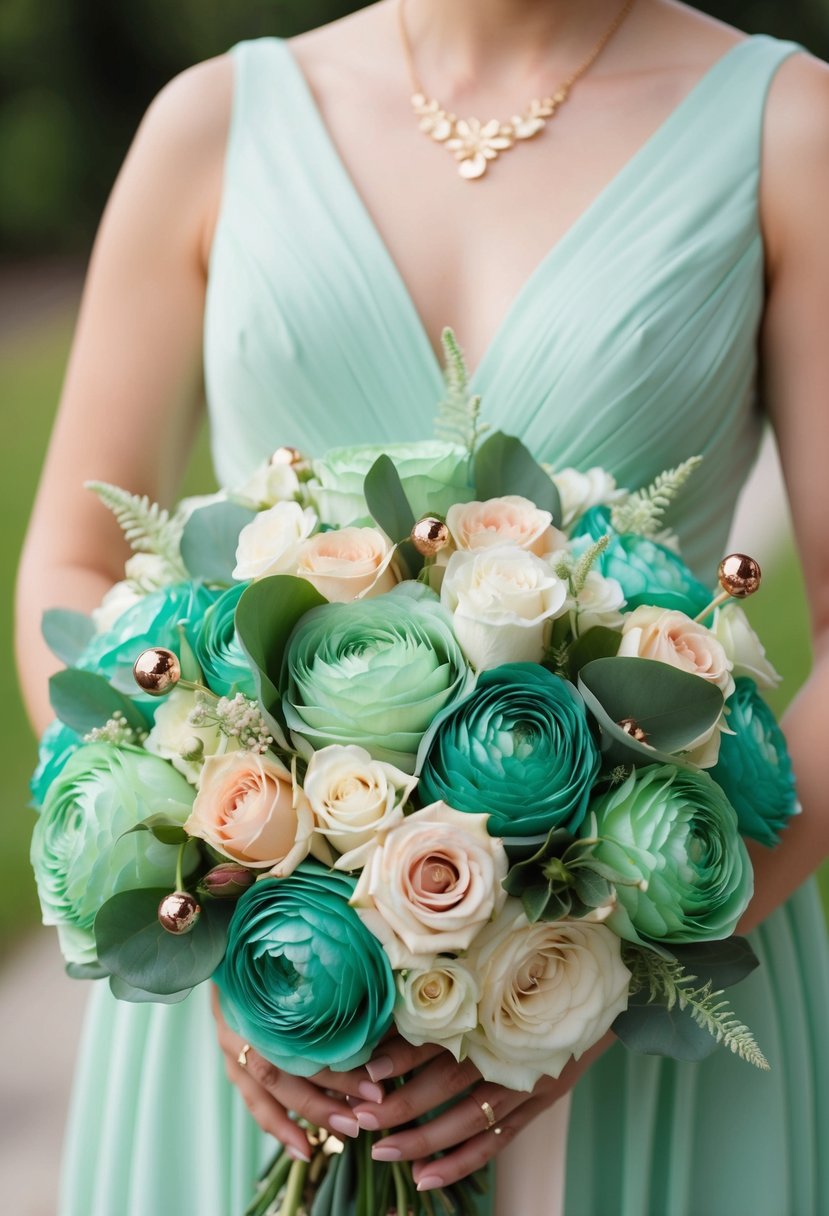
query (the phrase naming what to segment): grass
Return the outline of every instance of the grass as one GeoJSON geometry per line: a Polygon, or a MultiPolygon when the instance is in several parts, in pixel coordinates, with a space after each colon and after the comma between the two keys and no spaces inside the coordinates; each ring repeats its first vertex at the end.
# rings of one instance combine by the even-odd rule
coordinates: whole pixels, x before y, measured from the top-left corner
{"type": "MultiPolygon", "coordinates": [[[[0,665],[0,704],[3,708],[0,736],[0,765],[5,789],[6,811],[3,834],[3,875],[0,887],[0,957],[13,945],[38,918],[37,900],[28,860],[28,846],[35,815],[28,808],[28,778],[35,764],[36,748],[19,696],[12,651],[12,607],[14,572],[58,396],[72,328],[72,316],[63,316],[40,326],[12,346],[0,347],[0,381],[4,386],[7,423],[0,453],[0,509],[5,527],[0,531],[0,576],[5,593],[0,601],[0,635],[3,647],[0,665]]],[[[780,713],[807,676],[810,660],[808,624],[802,581],[795,555],[788,549],[767,573],[762,591],[747,607],[772,660],[784,676],[784,684],[772,697],[775,710],[780,713]]],[[[203,434],[185,479],[185,492],[199,492],[213,483],[203,434]]],[[[820,874],[825,904],[829,910],[829,867],[820,874]]]]}

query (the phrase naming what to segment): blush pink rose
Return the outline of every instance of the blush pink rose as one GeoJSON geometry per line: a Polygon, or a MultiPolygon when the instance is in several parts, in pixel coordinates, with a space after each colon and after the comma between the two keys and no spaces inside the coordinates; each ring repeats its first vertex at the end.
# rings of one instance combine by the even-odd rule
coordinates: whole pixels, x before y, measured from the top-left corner
{"type": "Polygon", "coordinates": [[[703,678],[716,685],[727,699],[734,690],[731,663],[722,645],[707,627],[694,621],[682,612],[642,606],[625,616],[623,626],[623,638],[618,652],[619,656],[647,658],[660,661],[703,678]]]}
{"type": "Polygon", "coordinates": [[[204,763],[191,813],[184,826],[188,833],[204,840],[224,856],[279,877],[288,876],[308,854],[314,825],[313,813],[295,786],[291,772],[275,758],[244,751],[209,757],[204,763]]]}
{"type": "Polygon", "coordinates": [[[345,527],[340,529],[318,533],[305,541],[299,553],[296,573],[313,584],[317,590],[331,602],[350,602],[356,599],[382,594],[391,590],[398,580],[392,565],[394,547],[380,530],[370,527],[345,527]]]}
{"type": "Polygon", "coordinates": [[[530,551],[539,557],[545,557],[566,543],[566,537],[552,526],[551,513],[539,509],[528,499],[515,495],[511,495],[478,502],[452,505],[447,513],[446,520],[456,548],[466,550],[477,550],[508,544],[530,551]]]}

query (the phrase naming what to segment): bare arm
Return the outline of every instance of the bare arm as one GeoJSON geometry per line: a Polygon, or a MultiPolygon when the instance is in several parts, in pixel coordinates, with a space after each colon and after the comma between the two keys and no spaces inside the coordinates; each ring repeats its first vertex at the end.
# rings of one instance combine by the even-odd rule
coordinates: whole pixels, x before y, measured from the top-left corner
{"type": "Polygon", "coordinates": [[[41,730],[51,718],[46,680],[56,665],[40,639],[40,619],[45,608],[60,606],[88,611],[122,574],[126,552],[115,523],[82,484],[89,478],[110,481],[166,502],[174,495],[196,427],[202,398],[201,343],[207,246],[216,207],[230,104],[231,67],[225,58],[200,64],[172,81],[157,97],[144,118],[111,195],[96,240],[57,417],[20,564],[17,589],[17,654],[24,697],[35,729],[41,730]]]}

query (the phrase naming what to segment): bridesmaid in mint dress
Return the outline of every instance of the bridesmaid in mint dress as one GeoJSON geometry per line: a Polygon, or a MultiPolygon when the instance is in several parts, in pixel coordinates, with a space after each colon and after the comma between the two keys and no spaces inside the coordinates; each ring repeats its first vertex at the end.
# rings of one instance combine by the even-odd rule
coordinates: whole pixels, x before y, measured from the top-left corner
{"type": "MultiPolygon", "coordinates": [[[[711,67],[542,260],[512,303],[473,375],[488,423],[520,435],[539,458],[558,467],[604,465],[625,485],[637,486],[696,452],[705,457],[672,522],[699,577],[712,584],[738,494],[757,451],[762,422],[756,406],[758,332],[764,305],[764,251],[758,216],[761,141],[767,92],[779,68],[800,48],[762,35],[737,42],[711,67]]],[[[433,347],[400,273],[339,155],[294,53],[283,39],[263,38],[233,48],[234,98],[219,217],[211,249],[204,321],[204,364],[215,468],[222,484],[239,484],[265,453],[286,442],[310,453],[332,445],[427,438],[443,382],[433,347]]],[[[549,1216],[565,1173],[564,1216],[815,1216],[829,1209],[829,1041],[829,952],[814,883],[808,882],[752,934],[763,967],[734,994],[739,1015],[754,1028],[773,1069],[763,1075],[721,1051],[696,1067],[609,1049],[578,1083],[572,1095],[565,1167],[561,1115],[541,1115],[539,1127],[549,1127],[548,1155],[510,1145],[510,1177],[522,1176],[535,1200],[500,1198],[498,1216],[549,1216]]],[[[224,1073],[206,985],[177,1006],[119,1005],[100,984],[91,996],[70,1118],[59,1216],[236,1216],[268,1144],[224,1073]]]]}

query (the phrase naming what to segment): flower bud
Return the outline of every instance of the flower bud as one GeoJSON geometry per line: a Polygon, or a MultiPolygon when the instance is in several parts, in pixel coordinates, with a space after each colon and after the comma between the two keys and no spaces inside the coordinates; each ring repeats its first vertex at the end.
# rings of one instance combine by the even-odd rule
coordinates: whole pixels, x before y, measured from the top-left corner
{"type": "Polygon", "coordinates": [[[203,878],[201,882],[201,887],[208,896],[215,898],[236,898],[251,885],[255,878],[255,873],[240,864],[230,862],[218,865],[209,871],[203,878]]]}

